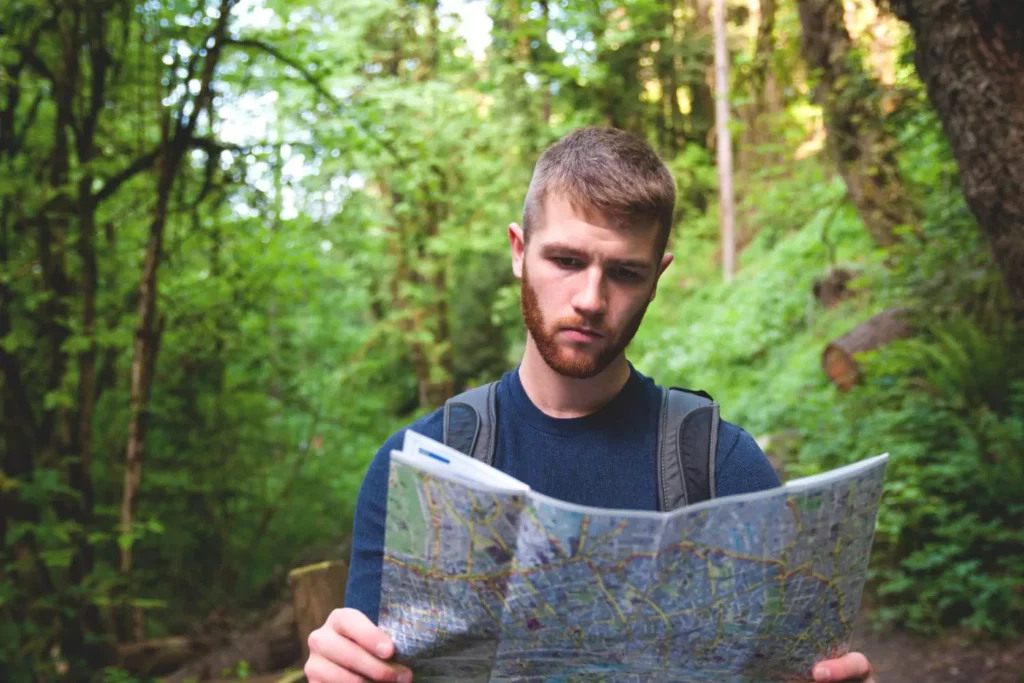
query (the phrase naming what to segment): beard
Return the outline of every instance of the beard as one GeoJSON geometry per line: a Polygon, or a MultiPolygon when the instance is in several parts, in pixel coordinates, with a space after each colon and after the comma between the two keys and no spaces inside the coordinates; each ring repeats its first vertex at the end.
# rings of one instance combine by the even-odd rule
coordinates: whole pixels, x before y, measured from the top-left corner
{"type": "Polygon", "coordinates": [[[521,306],[524,323],[545,363],[558,374],[575,379],[589,379],[601,373],[625,350],[637,332],[650,302],[649,296],[643,305],[618,332],[605,328],[602,318],[587,318],[582,316],[566,317],[558,320],[551,326],[546,325],[541,312],[537,293],[530,283],[524,262],[523,267],[521,293],[521,306]],[[603,335],[599,347],[593,350],[573,348],[559,341],[557,337],[561,330],[569,327],[580,327],[592,329],[603,335]]]}

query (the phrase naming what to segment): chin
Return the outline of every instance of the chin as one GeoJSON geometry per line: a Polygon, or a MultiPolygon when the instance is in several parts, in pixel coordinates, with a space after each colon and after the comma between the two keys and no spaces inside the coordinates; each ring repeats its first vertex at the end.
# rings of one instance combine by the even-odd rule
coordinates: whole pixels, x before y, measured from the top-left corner
{"type": "Polygon", "coordinates": [[[561,353],[550,365],[558,374],[575,379],[589,379],[599,374],[608,364],[600,364],[598,354],[582,353],[561,353]]]}
{"type": "Polygon", "coordinates": [[[585,368],[561,366],[553,368],[556,372],[564,377],[571,379],[582,380],[589,379],[600,373],[595,368],[591,367],[585,368]]]}

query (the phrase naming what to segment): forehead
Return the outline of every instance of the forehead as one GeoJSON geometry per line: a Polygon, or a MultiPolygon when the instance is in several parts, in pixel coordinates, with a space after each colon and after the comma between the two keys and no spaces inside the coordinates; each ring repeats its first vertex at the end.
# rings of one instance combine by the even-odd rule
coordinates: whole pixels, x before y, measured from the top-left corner
{"type": "Polygon", "coordinates": [[[599,254],[603,253],[610,257],[653,258],[658,235],[656,222],[649,225],[627,225],[592,212],[578,210],[566,199],[558,195],[550,195],[544,203],[542,219],[529,240],[541,247],[556,244],[564,244],[579,250],[599,254]]]}

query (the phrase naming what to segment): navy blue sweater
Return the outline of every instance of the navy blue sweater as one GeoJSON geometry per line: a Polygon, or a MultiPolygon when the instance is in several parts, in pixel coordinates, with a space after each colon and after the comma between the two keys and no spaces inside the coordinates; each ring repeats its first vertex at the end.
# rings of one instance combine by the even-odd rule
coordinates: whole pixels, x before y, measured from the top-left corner
{"type": "MultiPolygon", "coordinates": [[[[544,414],[531,401],[522,387],[517,369],[504,374],[497,387],[498,427],[494,466],[541,493],[573,503],[607,508],[657,510],[657,440],[661,387],[634,369],[620,393],[599,411],[580,418],[557,419],[544,414]]],[[[405,428],[389,437],[368,467],[356,504],[346,605],[358,609],[376,623],[379,609],[390,451],[401,448],[405,428]]],[[[716,495],[725,496],[772,488],[780,484],[777,475],[752,436],[738,427],[721,419],[716,457],[716,495]]],[[[437,410],[407,427],[439,442],[443,437],[443,409],[437,410]]]]}

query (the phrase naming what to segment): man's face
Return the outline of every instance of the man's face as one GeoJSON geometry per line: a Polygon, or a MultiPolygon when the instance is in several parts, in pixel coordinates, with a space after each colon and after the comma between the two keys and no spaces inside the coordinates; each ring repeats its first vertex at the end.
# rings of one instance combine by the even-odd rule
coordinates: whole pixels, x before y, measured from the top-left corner
{"type": "Polygon", "coordinates": [[[672,260],[671,253],[659,259],[655,251],[658,227],[623,229],[602,218],[579,216],[567,201],[557,196],[549,196],[544,209],[543,226],[534,228],[528,248],[523,244],[521,228],[510,226],[514,273],[522,280],[521,299],[524,322],[542,357],[551,368],[564,376],[581,379],[596,376],[622,353],[634,336],[655,293],[658,279],[672,260]]]}

